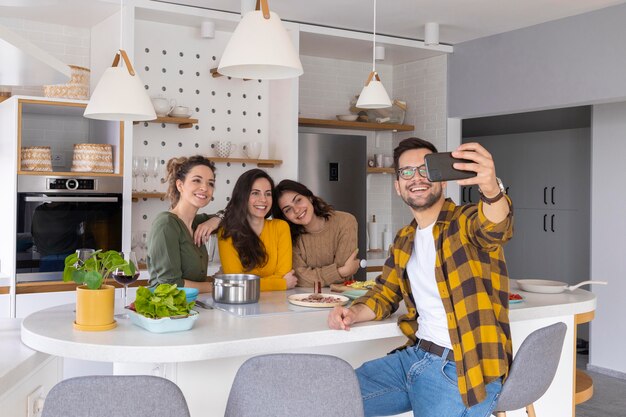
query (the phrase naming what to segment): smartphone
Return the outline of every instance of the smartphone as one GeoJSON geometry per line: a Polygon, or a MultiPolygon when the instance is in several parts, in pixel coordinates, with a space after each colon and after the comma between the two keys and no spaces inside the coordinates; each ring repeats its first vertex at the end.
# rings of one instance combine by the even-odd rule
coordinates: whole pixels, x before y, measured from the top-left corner
{"type": "Polygon", "coordinates": [[[471,171],[464,171],[453,168],[453,163],[457,162],[468,163],[474,163],[474,161],[463,159],[459,159],[452,157],[451,152],[446,152],[444,153],[433,153],[425,155],[425,164],[428,180],[432,182],[438,182],[443,181],[465,179],[475,177],[478,173],[471,171]]]}

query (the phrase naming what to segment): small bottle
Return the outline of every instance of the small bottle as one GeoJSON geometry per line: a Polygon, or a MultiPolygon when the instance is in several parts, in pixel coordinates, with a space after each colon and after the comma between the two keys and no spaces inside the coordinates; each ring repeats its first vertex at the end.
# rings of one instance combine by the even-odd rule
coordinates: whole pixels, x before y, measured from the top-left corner
{"type": "Polygon", "coordinates": [[[368,224],[369,250],[376,250],[380,249],[380,237],[378,231],[378,225],[376,222],[376,218],[374,214],[372,222],[368,222],[368,224]]]}
{"type": "Polygon", "coordinates": [[[383,249],[384,251],[388,251],[392,243],[392,234],[390,229],[388,225],[386,225],[385,228],[383,235],[383,249]]]}

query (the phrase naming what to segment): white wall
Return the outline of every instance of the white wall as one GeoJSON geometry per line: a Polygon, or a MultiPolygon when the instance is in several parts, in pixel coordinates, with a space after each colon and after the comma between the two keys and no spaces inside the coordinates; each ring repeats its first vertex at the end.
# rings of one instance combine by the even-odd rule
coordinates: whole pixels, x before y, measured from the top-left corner
{"type": "Polygon", "coordinates": [[[591,217],[591,279],[608,281],[608,286],[593,286],[592,290],[598,297],[595,319],[590,323],[591,339],[589,362],[590,369],[603,370],[612,370],[621,374],[622,378],[626,377],[626,357],[623,353],[623,348],[626,343],[626,324],[624,310],[624,297],[626,293],[626,263],[624,239],[626,232],[626,216],[623,209],[626,204],[626,195],[623,191],[623,184],[626,177],[626,165],[623,157],[626,152],[626,103],[594,105],[592,120],[592,171],[591,186],[592,194],[591,217]]]}
{"type": "MultiPolygon", "coordinates": [[[[367,150],[369,159],[378,152],[392,157],[393,149],[400,140],[408,137],[415,136],[431,141],[441,150],[447,149],[446,138],[447,104],[447,55],[442,55],[437,57],[394,66],[377,64],[383,83],[392,98],[407,101],[407,108],[404,123],[415,125],[415,132],[386,133],[369,133],[367,150]]],[[[349,102],[362,88],[366,76],[371,69],[370,63],[355,62],[307,56],[300,57],[305,71],[300,78],[300,92],[299,109],[301,117],[332,119],[338,114],[348,113],[349,102]]],[[[387,225],[394,235],[397,230],[412,219],[410,213],[393,188],[393,175],[371,174],[368,180],[368,189],[367,216],[369,221],[375,214],[381,233],[387,225]]]]}
{"type": "MultiPolygon", "coordinates": [[[[304,73],[299,79],[299,92],[300,97],[299,106],[300,117],[324,119],[335,119],[335,115],[349,114],[350,102],[355,96],[359,95],[371,70],[371,62],[359,62],[307,56],[301,56],[304,73]]],[[[388,93],[393,91],[393,67],[385,64],[377,64],[377,70],[388,93]]]]}
{"type": "MultiPolygon", "coordinates": [[[[49,53],[68,65],[75,65],[89,68],[90,62],[90,29],[14,18],[0,17],[0,24],[6,27],[49,53]]],[[[12,95],[29,95],[42,96],[43,92],[42,87],[12,87],[12,95]]]]}
{"type": "MultiPolygon", "coordinates": [[[[393,76],[394,82],[393,96],[407,101],[408,108],[404,123],[415,125],[415,130],[411,132],[402,132],[394,134],[393,147],[397,146],[400,140],[414,136],[430,141],[441,151],[448,150],[447,139],[447,54],[410,63],[394,66],[393,76]]],[[[392,211],[394,230],[398,229],[412,220],[413,218],[407,207],[392,188],[392,211]]]]}

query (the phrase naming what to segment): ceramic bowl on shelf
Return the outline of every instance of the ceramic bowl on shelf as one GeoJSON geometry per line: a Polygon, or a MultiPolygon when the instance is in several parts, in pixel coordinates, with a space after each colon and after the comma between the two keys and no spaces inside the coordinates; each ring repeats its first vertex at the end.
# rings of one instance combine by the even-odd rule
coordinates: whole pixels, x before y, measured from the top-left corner
{"type": "Polygon", "coordinates": [[[358,119],[358,115],[350,114],[348,115],[338,115],[336,116],[338,120],[343,121],[355,121],[358,119]]]}

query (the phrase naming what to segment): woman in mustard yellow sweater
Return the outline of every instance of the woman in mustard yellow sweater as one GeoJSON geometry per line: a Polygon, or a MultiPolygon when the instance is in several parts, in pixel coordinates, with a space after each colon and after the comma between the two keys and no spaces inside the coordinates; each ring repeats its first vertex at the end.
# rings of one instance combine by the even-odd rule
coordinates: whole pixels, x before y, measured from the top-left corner
{"type": "Polygon", "coordinates": [[[295,287],[297,279],[292,268],[292,245],[289,226],[285,221],[276,219],[269,220],[273,201],[272,196],[274,185],[272,178],[262,169],[252,169],[241,175],[235,184],[231,198],[225,210],[218,237],[218,245],[223,274],[246,273],[261,276],[261,291],[273,291],[289,289],[295,287]]]}

